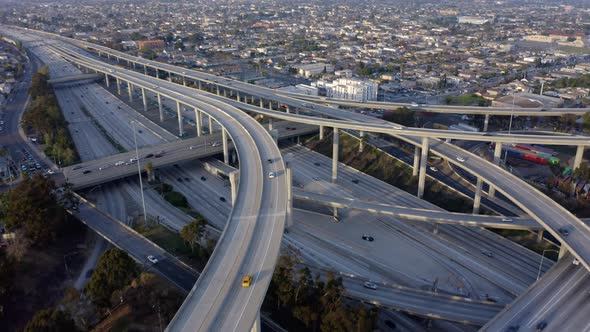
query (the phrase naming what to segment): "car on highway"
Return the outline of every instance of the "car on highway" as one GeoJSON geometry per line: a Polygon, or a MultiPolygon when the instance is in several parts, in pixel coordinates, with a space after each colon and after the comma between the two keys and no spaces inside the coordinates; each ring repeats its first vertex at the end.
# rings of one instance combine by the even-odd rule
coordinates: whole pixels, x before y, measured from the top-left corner
{"type": "Polygon", "coordinates": [[[321,163],[319,162],[315,162],[314,165],[317,166],[321,166],[321,163]]]}
{"type": "Polygon", "coordinates": [[[549,324],[545,321],[542,321],[538,323],[536,327],[536,331],[539,332],[543,331],[547,326],[549,324]]]}
{"type": "Polygon", "coordinates": [[[82,168],[82,166],[78,165],[76,166],[75,166],[71,169],[74,170],[78,170],[82,168]]]}
{"type": "Polygon", "coordinates": [[[242,287],[247,288],[251,286],[253,279],[252,275],[245,275],[242,280],[242,287]]]}
{"type": "Polygon", "coordinates": [[[217,142],[212,142],[211,145],[212,147],[216,147],[221,145],[221,143],[217,142]]]}
{"type": "Polygon", "coordinates": [[[270,180],[271,179],[276,177],[276,172],[270,172],[268,176],[269,176],[270,180]]]}
{"type": "Polygon", "coordinates": [[[189,150],[192,150],[197,148],[197,146],[189,146],[189,150]]]}
{"type": "Polygon", "coordinates": [[[436,167],[432,166],[430,166],[429,169],[433,172],[438,172],[438,169],[436,167]]]}
{"type": "Polygon", "coordinates": [[[110,165],[104,165],[100,167],[99,167],[98,171],[99,169],[99,171],[104,170],[110,167],[110,165]]]}
{"type": "Polygon", "coordinates": [[[577,266],[578,264],[579,266],[580,262],[579,260],[574,258],[572,264],[577,266]]]}
{"type": "Polygon", "coordinates": [[[274,163],[273,162],[273,160],[271,159],[267,159],[267,162],[270,164],[274,163]]]}
{"type": "Polygon", "coordinates": [[[86,174],[88,174],[92,172],[91,170],[85,170],[81,173],[86,174]]]}
{"type": "Polygon", "coordinates": [[[125,162],[123,161],[119,161],[114,164],[116,166],[120,166],[125,164],[125,162]]]}
{"type": "Polygon", "coordinates": [[[560,234],[562,234],[564,236],[568,236],[570,232],[569,231],[567,228],[559,228],[559,230],[558,230],[560,234]]]}
{"type": "Polygon", "coordinates": [[[492,257],[494,256],[492,252],[487,250],[483,250],[481,251],[482,253],[483,254],[491,258],[492,257]]]}
{"type": "Polygon", "coordinates": [[[463,163],[464,161],[465,163],[465,158],[461,156],[457,156],[459,157],[456,157],[456,160],[463,163]]]}
{"type": "Polygon", "coordinates": [[[152,153],[147,154],[144,158],[150,158],[154,156],[154,154],[152,153]]]}
{"type": "Polygon", "coordinates": [[[153,264],[154,264],[158,263],[158,259],[154,256],[152,255],[148,255],[150,256],[147,256],[148,261],[149,261],[153,264]]]}
{"type": "Polygon", "coordinates": [[[218,198],[221,200],[219,201],[226,202],[226,199],[223,197],[218,198]]]}
{"type": "Polygon", "coordinates": [[[518,325],[512,325],[511,327],[510,325],[506,331],[507,332],[517,332],[520,328],[520,326],[518,325]]]}
{"type": "Polygon", "coordinates": [[[371,236],[366,234],[363,234],[362,237],[362,239],[366,241],[373,242],[374,240],[375,239],[371,236]]]}
{"type": "Polygon", "coordinates": [[[502,218],[502,221],[505,222],[511,222],[514,220],[510,218],[502,218]]]}
{"type": "Polygon", "coordinates": [[[352,179],[352,181],[351,179],[352,183],[357,184],[361,181],[358,179],[352,179]]]}
{"type": "Polygon", "coordinates": [[[417,107],[420,106],[416,103],[411,103],[411,106],[413,107],[417,107]]]}
{"type": "Polygon", "coordinates": [[[206,181],[208,179],[204,176],[202,176],[199,178],[203,181],[206,181]]]}
{"type": "Polygon", "coordinates": [[[363,283],[363,287],[374,290],[378,289],[377,288],[377,284],[374,283],[370,281],[367,281],[363,283]]]}
{"type": "Polygon", "coordinates": [[[318,177],[313,177],[313,180],[316,181],[320,181],[320,178],[318,177]]]}

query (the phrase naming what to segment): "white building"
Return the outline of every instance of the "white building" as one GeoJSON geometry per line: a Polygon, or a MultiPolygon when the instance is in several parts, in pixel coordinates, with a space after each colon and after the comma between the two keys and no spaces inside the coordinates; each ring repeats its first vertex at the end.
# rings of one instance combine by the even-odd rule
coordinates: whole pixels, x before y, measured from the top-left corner
{"type": "Polygon", "coordinates": [[[307,64],[292,66],[297,69],[299,75],[307,78],[320,75],[324,73],[334,73],[334,67],[332,64],[320,63],[310,63],[312,64],[307,64]]]}
{"type": "Polygon", "coordinates": [[[299,84],[295,86],[288,86],[277,89],[277,91],[307,95],[316,96],[318,95],[318,89],[317,87],[301,84],[299,84]]]}
{"type": "Polygon", "coordinates": [[[364,80],[353,78],[339,78],[330,83],[325,84],[327,96],[331,98],[349,99],[364,102],[372,100],[377,100],[378,86],[379,86],[377,82],[370,80],[364,80]]]}
{"type": "Polygon", "coordinates": [[[458,19],[458,23],[461,24],[465,24],[482,25],[486,23],[490,22],[490,20],[486,18],[479,17],[473,16],[459,16],[458,19]]]}

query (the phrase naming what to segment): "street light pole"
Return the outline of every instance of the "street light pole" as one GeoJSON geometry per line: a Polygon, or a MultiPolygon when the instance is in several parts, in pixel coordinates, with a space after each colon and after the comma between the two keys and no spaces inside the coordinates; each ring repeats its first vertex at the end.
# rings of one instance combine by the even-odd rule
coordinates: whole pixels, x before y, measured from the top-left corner
{"type": "Polygon", "coordinates": [[[544,258],[545,252],[546,252],[550,251],[555,252],[559,254],[559,251],[552,249],[544,249],[542,253],[542,257],[539,265],[538,272],[536,279],[537,280],[539,280],[541,271],[542,265],[544,258]]]}
{"type": "Polygon", "coordinates": [[[147,217],[143,187],[141,172],[140,160],[139,158],[137,141],[136,134],[136,126],[135,128],[136,121],[131,121],[134,138],[135,149],[136,153],[136,159],[138,170],[138,174],[139,178],[140,188],[142,203],[144,219],[144,221],[147,225],[147,217]]]}

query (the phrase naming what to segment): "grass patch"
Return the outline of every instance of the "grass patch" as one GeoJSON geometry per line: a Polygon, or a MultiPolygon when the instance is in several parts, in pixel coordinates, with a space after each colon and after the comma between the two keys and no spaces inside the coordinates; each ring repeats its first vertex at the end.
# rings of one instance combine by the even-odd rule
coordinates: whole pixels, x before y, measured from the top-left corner
{"type": "Polygon", "coordinates": [[[488,100],[480,96],[473,94],[465,94],[467,95],[451,96],[447,96],[445,99],[445,103],[449,105],[475,106],[487,106],[491,105],[491,101],[488,100]]]}

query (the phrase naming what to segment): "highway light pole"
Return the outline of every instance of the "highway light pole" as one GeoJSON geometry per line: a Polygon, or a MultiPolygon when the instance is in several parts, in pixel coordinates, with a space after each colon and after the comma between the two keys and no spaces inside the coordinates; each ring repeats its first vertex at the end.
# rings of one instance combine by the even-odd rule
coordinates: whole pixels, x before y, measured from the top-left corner
{"type": "Polygon", "coordinates": [[[545,252],[546,252],[550,251],[555,252],[559,254],[559,251],[552,249],[545,249],[547,250],[543,250],[542,254],[542,258],[541,258],[538,270],[538,274],[537,275],[536,280],[539,280],[542,266],[543,260],[544,262],[544,258],[545,252]]]}
{"type": "Polygon", "coordinates": [[[143,188],[141,172],[140,160],[139,158],[137,141],[136,134],[136,126],[135,128],[136,121],[131,121],[130,123],[132,126],[136,155],[136,160],[138,168],[138,174],[139,178],[140,188],[142,203],[144,219],[144,221],[147,225],[147,216],[145,202],[143,188]]]}

